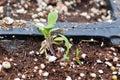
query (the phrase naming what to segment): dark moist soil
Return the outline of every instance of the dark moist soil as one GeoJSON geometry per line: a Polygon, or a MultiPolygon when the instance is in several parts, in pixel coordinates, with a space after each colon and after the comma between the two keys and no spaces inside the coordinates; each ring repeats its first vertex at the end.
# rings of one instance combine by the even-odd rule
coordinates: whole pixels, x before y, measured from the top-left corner
{"type": "MultiPolygon", "coordinates": [[[[77,2],[67,7],[68,8],[68,12],[67,13],[63,11],[59,13],[59,20],[57,21],[66,22],[77,22],[81,23],[90,22],[97,22],[107,20],[105,17],[103,20],[102,16],[106,17],[108,16],[108,12],[107,14],[108,10],[110,10],[111,9],[109,4],[108,1],[109,0],[105,0],[107,1],[104,3],[104,5],[99,4],[102,2],[99,2],[91,0],[81,0],[81,3],[77,3],[77,2]],[[101,11],[100,14],[96,14],[95,12],[95,14],[92,12],[91,11],[92,8],[94,8],[98,10],[99,11],[101,11]],[[81,16],[80,14],[84,12],[85,12],[91,17],[88,19],[87,20],[86,16],[81,16]],[[89,15],[93,13],[94,14],[93,16],[89,15]]],[[[40,21],[46,22],[47,16],[48,12],[49,14],[50,9],[48,10],[44,9],[41,11],[36,11],[36,9],[37,9],[39,5],[38,5],[36,0],[33,0],[30,2],[26,0],[25,3],[21,4],[19,3],[21,2],[16,2],[16,4],[11,4],[11,14],[14,19],[18,19],[29,20],[41,19],[40,21]],[[22,9],[23,8],[28,12],[26,13],[17,13],[15,12],[19,9],[22,9]],[[34,18],[31,17],[35,14],[38,14],[39,12],[43,13],[43,16],[38,16],[34,18]],[[24,7],[27,5],[29,7],[24,7]]],[[[47,7],[50,6],[56,7],[58,2],[59,1],[55,1],[51,0],[51,1],[51,2],[47,3],[47,7]]],[[[65,5],[65,1],[69,1],[67,2],[71,3],[69,2],[74,0],[62,0],[64,1],[60,4],[58,5],[65,5]]],[[[47,0],[49,1],[50,1],[50,0],[47,0]]],[[[104,0],[102,1],[104,2],[104,0]]],[[[94,9],[93,11],[95,11],[94,9]]],[[[99,13],[98,11],[97,13],[99,13]]],[[[61,7],[62,9],[62,6],[61,7]]]]}
{"type": "Polygon", "coordinates": [[[17,40],[17,39],[12,41],[8,40],[4,40],[0,42],[0,64],[1,64],[5,61],[11,62],[10,63],[12,67],[9,69],[8,70],[2,69],[0,73],[0,80],[15,80],[15,78],[18,78],[22,80],[70,80],[72,79],[68,79],[68,77],[73,79],[71,80],[111,80],[112,76],[115,75],[119,78],[117,79],[120,80],[120,52],[118,48],[114,48],[116,47],[110,45],[106,46],[102,46],[102,44],[98,43],[89,43],[84,41],[84,42],[81,41],[77,44],[72,44],[72,48],[70,50],[69,56],[69,60],[67,61],[63,61],[62,58],[64,53],[58,53],[57,50],[58,47],[63,47],[61,46],[54,46],[54,48],[56,51],[56,55],[60,55],[59,56],[55,62],[48,62],[48,60],[46,59],[44,54],[37,54],[38,51],[40,47],[41,41],[44,39],[32,38],[28,38],[25,40],[17,40]],[[80,52],[79,59],[79,60],[84,63],[81,65],[77,64],[75,60],[75,54],[76,48],[78,48],[80,52]],[[108,62],[112,64],[116,69],[115,70],[111,70],[111,67],[105,62],[108,62]],[[49,75],[45,77],[43,75],[44,71],[49,73],[49,75]],[[45,66],[45,68],[43,69],[41,68],[40,64],[44,64],[45,66]],[[86,54],[86,58],[82,57],[83,54],[86,54]],[[117,57],[119,59],[116,61],[113,60],[117,57]],[[102,70],[103,72],[104,73],[100,73],[99,70],[102,70]],[[43,73],[40,74],[40,71],[43,71],[43,73]],[[91,76],[93,73],[93,77],[91,76]]]}

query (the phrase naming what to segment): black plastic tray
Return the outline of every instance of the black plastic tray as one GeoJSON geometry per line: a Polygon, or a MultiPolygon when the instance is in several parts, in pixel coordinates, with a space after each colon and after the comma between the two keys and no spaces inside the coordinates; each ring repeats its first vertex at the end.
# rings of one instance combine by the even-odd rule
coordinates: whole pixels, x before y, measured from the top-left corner
{"type": "MultiPolygon", "coordinates": [[[[113,42],[111,43],[119,44],[120,42],[120,0],[114,0],[118,2],[116,3],[114,3],[113,0],[108,0],[109,5],[110,4],[109,8],[110,7],[112,14],[112,18],[113,22],[111,23],[106,21],[104,22],[91,23],[87,24],[78,23],[66,22],[59,22],[54,26],[57,27],[63,28],[63,31],[62,29],[61,33],[68,36],[84,36],[89,37],[87,36],[96,37],[103,37],[108,38],[113,42]]],[[[8,30],[0,30],[0,35],[42,35],[37,29],[34,25],[34,22],[32,22],[28,21],[28,25],[26,27],[22,28],[15,28],[8,30]]]]}

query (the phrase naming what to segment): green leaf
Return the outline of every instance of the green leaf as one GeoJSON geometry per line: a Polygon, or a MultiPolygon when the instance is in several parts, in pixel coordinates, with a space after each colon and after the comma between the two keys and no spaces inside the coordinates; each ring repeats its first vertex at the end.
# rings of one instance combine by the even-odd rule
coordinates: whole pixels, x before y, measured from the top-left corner
{"type": "Polygon", "coordinates": [[[59,30],[61,28],[54,28],[49,31],[53,32],[59,30]]]}
{"type": "Polygon", "coordinates": [[[61,37],[57,37],[53,40],[56,41],[62,41],[65,40],[61,37]]]}
{"type": "Polygon", "coordinates": [[[53,24],[49,24],[44,28],[47,29],[51,29],[55,26],[53,24]]]}
{"type": "Polygon", "coordinates": [[[62,42],[61,42],[53,41],[52,44],[56,44],[59,45],[64,43],[62,42]]]}
{"type": "Polygon", "coordinates": [[[76,57],[78,57],[80,53],[77,47],[76,52],[76,57]]]}
{"type": "Polygon", "coordinates": [[[55,12],[50,12],[48,15],[48,26],[50,24],[54,25],[56,22],[58,18],[58,14],[55,12]]]}
{"type": "Polygon", "coordinates": [[[77,58],[74,60],[80,65],[82,65],[82,62],[77,58]]]}
{"type": "Polygon", "coordinates": [[[61,39],[62,37],[65,42],[65,45],[67,49],[65,54],[63,58],[64,60],[68,60],[69,59],[68,54],[71,47],[71,46],[67,38],[63,35],[59,34],[61,37],[61,39]]]}
{"type": "Polygon", "coordinates": [[[65,41],[65,45],[69,50],[71,47],[71,46],[67,38],[63,35],[59,34],[63,39],[65,41]]]}
{"type": "Polygon", "coordinates": [[[63,57],[64,60],[69,60],[69,57],[65,54],[63,57]]]}
{"type": "Polygon", "coordinates": [[[44,29],[44,28],[40,26],[37,26],[38,29],[41,33],[44,29]]]}

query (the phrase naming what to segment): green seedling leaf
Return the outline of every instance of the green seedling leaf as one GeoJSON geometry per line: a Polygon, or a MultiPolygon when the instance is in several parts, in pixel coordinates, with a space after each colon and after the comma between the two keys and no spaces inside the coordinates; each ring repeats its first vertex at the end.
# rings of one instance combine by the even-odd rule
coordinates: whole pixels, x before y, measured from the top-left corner
{"type": "Polygon", "coordinates": [[[51,30],[54,26],[53,24],[49,24],[44,28],[47,29],[51,30]]]}
{"type": "Polygon", "coordinates": [[[59,30],[61,28],[54,28],[49,31],[52,32],[59,30]]]}
{"type": "Polygon", "coordinates": [[[58,14],[55,12],[50,12],[48,15],[48,25],[54,25],[56,22],[58,18],[58,14]]]}
{"type": "Polygon", "coordinates": [[[69,60],[69,57],[66,55],[64,55],[63,58],[65,60],[69,60]]]}
{"type": "Polygon", "coordinates": [[[35,26],[37,27],[40,32],[44,30],[45,25],[41,23],[37,23],[35,26]]]}
{"type": "Polygon", "coordinates": [[[62,37],[65,42],[65,45],[67,49],[66,48],[66,52],[63,58],[64,60],[68,60],[69,59],[68,54],[71,47],[71,45],[67,38],[63,35],[59,34],[60,37],[61,35],[61,39],[62,37]]]}
{"type": "Polygon", "coordinates": [[[79,56],[80,53],[77,47],[75,54],[76,53],[75,61],[80,65],[82,65],[81,61],[80,61],[78,56],[79,56]]]}
{"type": "Polygon", "coordinates": [[[55,41],[63,41],[65,40],[61,37],[58,37],[53,40],[55,41]]]}
{"type": "Polygon", "coordinates": [[[52,43],[55,44],[59,45],[64,43],[62,42],[53,41],[52,43]]]}
{"type": "Polygon", "coordinates": [[[80,53],[77,47],[76,52],[76,57],[78,57],[80,53]]]}
{"type": "Polygon", "coordinates": [[[61,37],[61,39],[62,37],[65,42],[65,46],[69,49],[71,48],[71,45],[67,38],[63,35],[59,34],[61,37]]]}
{"type": "Polygon", "coordinates": [[[53,42],[52,32],[55,31],[54,26],[54,25],[56,22],[58,18],[58,14],[55,12],[50,12],[48,15],[48,24],[49,25],[45,26],[42,24],[41,23],[36,25],[40,33],[41,32],[44,36],[44,37],[46,40],[48,44],[47,46],[49,51],[50,49],[51,54],[54,55],[55,55],[55,53],[52,45],[54,41],[53,42]]]}
{"type": "Polygon", "coordinates": [[[37,26],[38,30],[42,32],[44,29],[43,27],[39,26],[37,26]]]}

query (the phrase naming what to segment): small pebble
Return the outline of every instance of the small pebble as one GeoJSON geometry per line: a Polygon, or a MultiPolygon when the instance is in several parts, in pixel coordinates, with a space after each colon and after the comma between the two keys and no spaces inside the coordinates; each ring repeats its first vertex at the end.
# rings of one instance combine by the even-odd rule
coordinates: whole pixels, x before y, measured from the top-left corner
{"type": "Polygon", "coordinates": [[[102,6],[106,5],[106,2],[104,1],[100,1],[100,5],[102,6]]]}
{"type": "Polygon", "coordinates": [[[94,73],[90,73],[90,76],[95,78],[96,76],[96,74],[94,73]]]}
{"type": "Polygon", "coordinates": [[[49,5],[47,8],[47,10],[53,10],[53,6],[49,5]]]}
{"type": "Polygon", "coordinates": [[[42,64],[40,65],[42,70],[43,69],[45,68],[45,64],[42,64]]]}
{"type": "Polygon", "coordinates": [[[114,52],[113,55],[116,56],[117,56],[117,53],[114,52]]]}
{"type": "Polygon", "coordinates": [[[54,56],[49,56],[51,55],[47,56],[48,61],[50,62],[54,62],[57,58],[54,56]]]}
{"type": "Polygon", "coordinates": [[[5,17],[3,20],[4,23],[9,24],[7,25],[13,24],[14,21],[15,20],[9,17],[5,17]]]}
{"type": "Polygon", "coordinates": [[[8,69],[12,67],[11,66],[10,62],[6,61],[5,60],[2,64],[2,66],[4,69],[8,69]]]}
{"type": "Polygon", "coordinates": [[[39,16],[43,16],[45,15],[41,12],[39,12],[38,14],[39,16]]]}
{"type": "Polygon", "coordinates": [[[9,61],[13,61],[12,57],[11,59],[10,57],[9,61]]]}
{"type": "Polygon", "coordinates": [[[115,48],[113,47],[111,47],[110,50],[115,51],[115,48]]]}
{"type": "Polygon", "coordinates": [[[36,54],[39,55],[41,53],[37,51],[36,54]]]}
{"type": "MultiPolygon", "coordinates": [[[[101,47],[104,46],[104,42],[101,42],[101,47]]],[[[101,19],[100,23],[102,21],[101,19]]]]}
{"type": "Polygon", "coordinates": [[[112,63],[106,61],[106,62],[104,63],[110,67],[112,66],[112,63]]]}
{"type": "Polygon", "coordinates": [[[92,9],[91,7],[91,12],[95,13],[93,14],[98,14],[99,12],[99,10],[93,7],[92,9]]]}
{"type": "Polygon", "coordinates": [[[33,50],[29,52],[30,55],[34,54],[34,51],[33,50]]]}
{"type": "Polygon", "coordinates": [[[84,73],[80,73],[80,76],[83,77],[86,75],[84,73]]]}
{"type": "Polygon", "coordinates": [[[38,19],[33,19],[34,22],[40,22],[40,20],[38,19]]]}
{"type": "Polygon", "coordinates": [[[41,70],[38,71],[39,75],[42,75],[43,71],[41,70]]]}
{"type": "Polygon", "coordinates": [[[4,11],[4,7],[2,6],[0,6],[0,13],[3,13],[4,11]]]}
{"type": "Polygon", "coordinates": [[[84,54],[84,53],[80,56],[85,59],[87,54],[84,54]]]}
{"type": "Polygon", "coordinates": [[[82,12],[80,15],[85,17],[86,16],[89,14],[86,12],[82,12]]]}
{"type": "Polygon", "coordinates": [[[42,22],[46,22],[46,19],[40,18],[41,23],[42,22]]]}
{"type": "Polygon", "coordinates": [[[113,60],[115,62],[119,60],[119,58],[118,57],[114,57],[113,60]]]}
{"type": "Polygon", "coordinates": [[[116,64],[117,67],[120,67],[120,64],[116,64]]]}
{"type": "Polygon", "coordinates": [[[97,58],[97,63],[102,63],[102,61],[98,59],[97,58]]]}
{"type": "Polygon", "coordinates": [[[35,71],[36,70],[39,69],[38,66],[34,66],[35,71]]]}
{"type": "Polygon", "coordinates": [[[44,72],[42,75],[45,77],[46,77],[50,74],[48,72],[44,72]]]}
{"type": "Polygon", "coordinates": [[[26,75],[22,75],[22,78],[25,79],[26,79],[26,75]]]}
{"type": "Polygon", "coordinates": [[[103,72],[103,70],[98,70],[98,71],[101,75],[103,72]]]}
{"type": "Polygon", "coordinates": [[[67,66],[67,63],[63,62],[58,63],[61,65],[59,66],[63,66],[61,67],[66,66],[67,66]]]}
{"type": "Polygon", "coordinates": [[[58,52],[62,53],[63,52],[66,50],[62,47],[58,47],[58,52]]]}
{"type": "Polygon", "coordinates": [[[43,9],[40,8],[37,8],[36,11],[39,12],[43,9]]]}
{"type": "Polygon", "coordinates": [[[36,58],[34,58],[35,63],[37,61],[39,60],[36,58]]]}
{"type": "Polygon", "coordinates": [[[33,14],[32,17],[34,19],[38,17],[38,14],[33,14]]]}
{"type": "Polygon", "coordinates": [[[67,76],[65,80],[71,80],[73,79],[69,76],[67,76]]]}
{"type": "Polygon", "coordinates": [[[2,65],[0,63],[0,73],[2,70],[2,65]]]}
{"type": "Polygon", "coordinates": [[[24,14],[28,12],[23,8],[16,10],[17,13],[24,14]]]}
{"type": "Polygon", "coordinates": [[[113,74],[114,75],[115,75],[119,72],[115,71],[111,73],[113,74]]]}
{"type": "Polygon", "coordinates": [[[87,14],[86,19],[90,20],[88,19],[91,19],[91,17],[92,16],[88,15],[87,14]]]}
{"type": "Polygon", "coordinates": [[[22,80],[19,78],[14,78],[14,80],[22,80]]]}
{"type": "Polygon", "coordinates": [[[118,70],[118,75],[120,75],[120,67],[118,70]]]}

